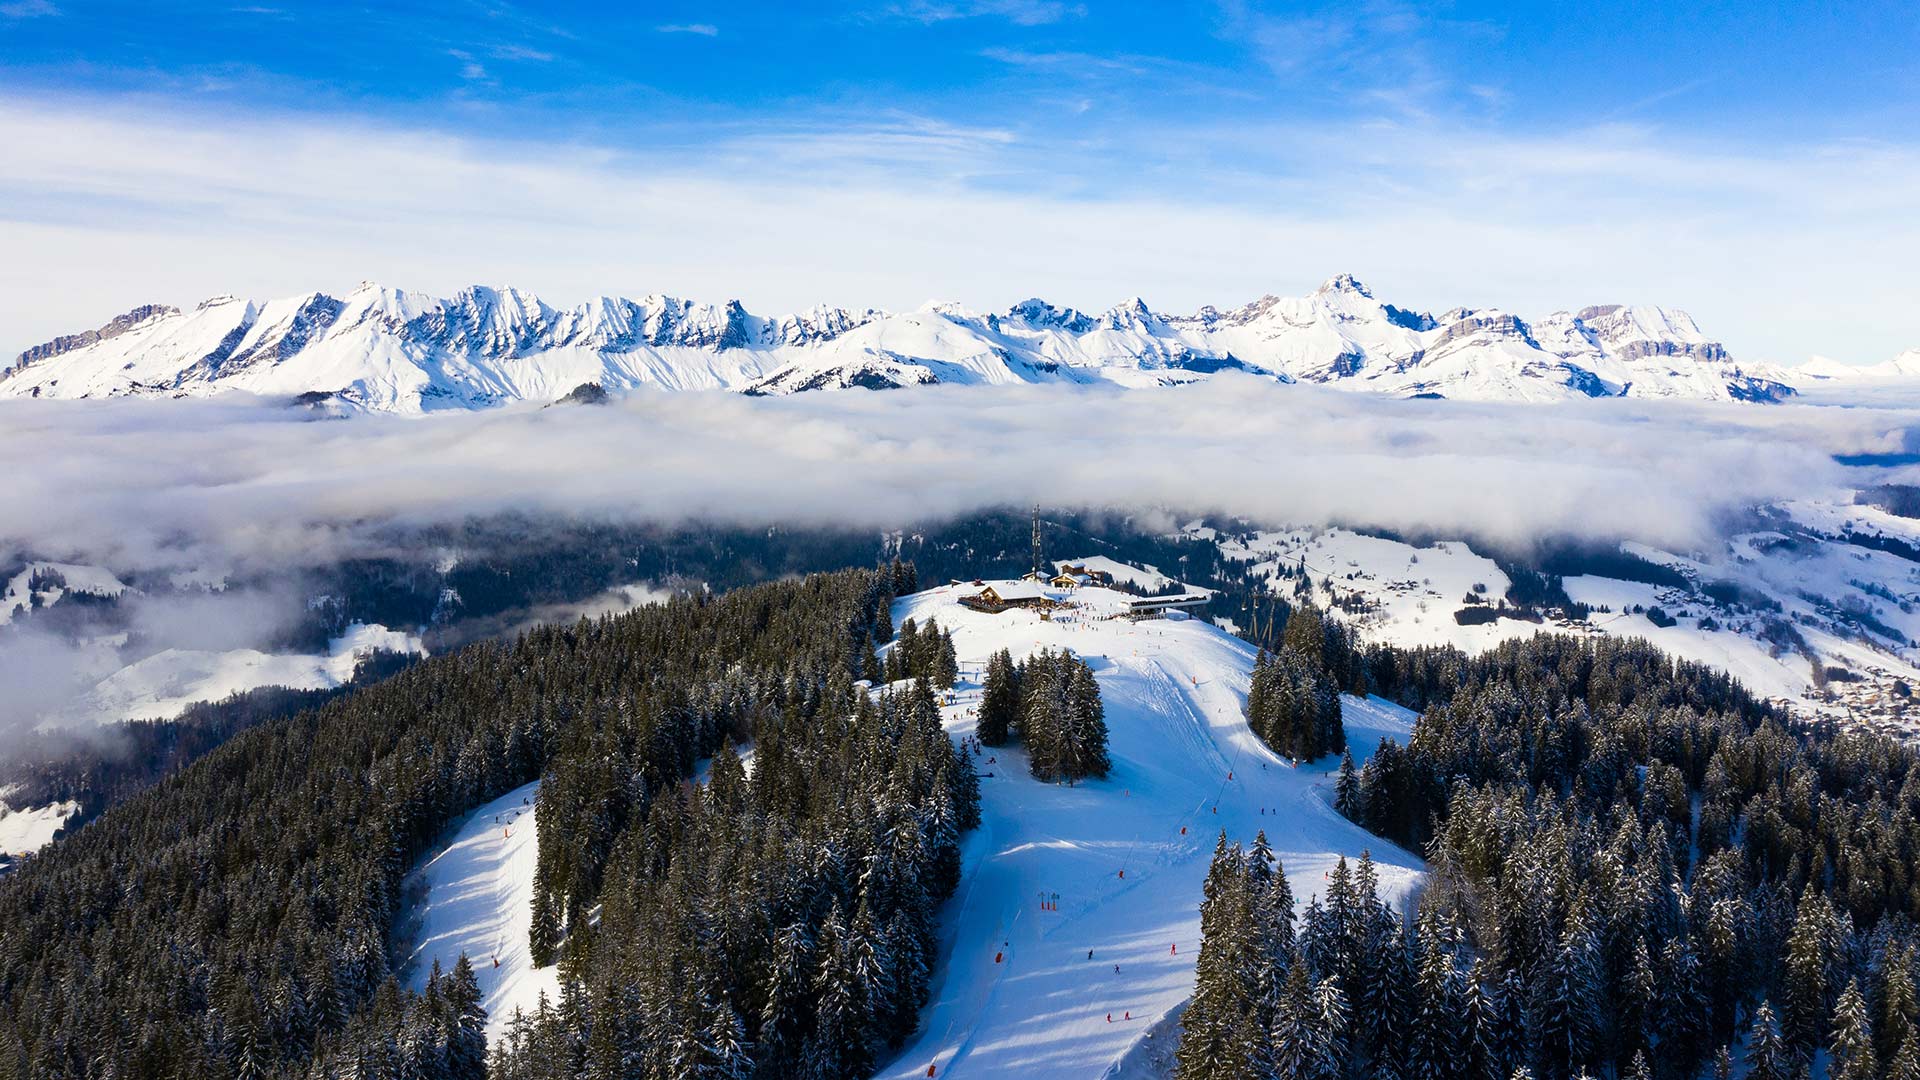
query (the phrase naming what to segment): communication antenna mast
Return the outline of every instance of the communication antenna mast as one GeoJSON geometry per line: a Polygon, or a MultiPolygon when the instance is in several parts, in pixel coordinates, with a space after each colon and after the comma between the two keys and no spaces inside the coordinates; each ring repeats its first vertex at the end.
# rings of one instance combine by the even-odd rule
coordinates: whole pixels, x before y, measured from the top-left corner
{"type": "Polygon", "coordinates": [[[1041,528],[1039,509],[1037,503],[1032,507],[1032,578],[1037,581],[1041,580],[1042,549],[1041,528]]]}

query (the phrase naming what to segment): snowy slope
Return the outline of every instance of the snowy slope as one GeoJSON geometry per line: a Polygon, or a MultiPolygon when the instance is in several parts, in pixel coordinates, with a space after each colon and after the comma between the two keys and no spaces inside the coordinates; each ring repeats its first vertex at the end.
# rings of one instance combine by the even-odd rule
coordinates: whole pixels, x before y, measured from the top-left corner
{"type": "MultiPolygon", "coordinates": [[[[1757,693],[1806,716],[1871,726],[1909,736],[1920,730],[1920,706],[1910,711],[1897,686],[1920,687],[1920,564],[1898,549],[1920,552],[1920,522],[1896,517],[1874,507],[1799,501],[1782,508],[1768,529],[1735,534],[1713,550],[1676,554],[1628,543],[1626,550],[1685,578],[1685,588],[1586,574],[1565,577],[1564,588],[1571,600],[1595,608],[1584,617],[1524,621],[1513,617],[1463,626],[1455,617],[1470,597],[1496,605],[1510,583],[1497,564],[1458,540],[1421,547],[1341,529],[1263,531],[1220,542],[1223,557],[1247,563],[1254,574],[1275,579],[1275,592],[1296,597],[1299,569],[1305,569],[1309,596],[1354,626],[1365,639],[1403,646],[1446,645],[1477,653],[1511,638],[1554,632],[1645,638],[1670,654],[1729,672],[1757,693]],[[1821,667],[1840,667],[1856,678],[1818,686],[1813,676],[1816,656],[1821,667]],[[1664,626],[1646,611],[1655,607],[1672,621],[1664,626]]],[[[1238,624],[1266,612],[1221,612],[1238,624]]]]}
{"type": "MultiPolygon", "coordinates": [[[[1033,780],[1018,749],[991,751],[981,758],[983,825],[965,841],[963,884],[942,915],[942,955],[921,1029],[881,1077],[923,1077],[932,1063],[941,1077],[1099,1077],[1122,1061],[1158,1020],[1188,997],[1199,940],[1197,902],[1218,831],[1244,843],[1264,828],[1304,905],[1336,857],[1373,850],[1386,896],[1402,897],[1418,877],[1419,860],[1347,822],[1328,806],[1331,761],[1292,769],[1258,742],[1240,717],[1254,654],[1245,644],[1198,620],[1104,621],[1085,617],[1130,599],[1105,589],[1080,589],[1070,595],[1089,609],[1049,622],[1026,610],[984,616],[956,604],[969,586],[949,586],[901,599],[893,619],[933,619],[952,631],[964,672],[957,704],[947,710],[948,729],[958,738],[972,733],[978,674],[989,654],[1005,646],[1019,657],[1044,646],[1071,648],[1094,668],[1105,705],[1114,770],[1109,779],[1066,787],[1033,780]],[[1041,894],[1059,894],[1058,910],[1041,910],[1041,894]]],[[[1392,705],[1349,698],[1346,716],[1357,759],[1387,735],[1405,740],[1412,716],[1392,705]]]]}
{"type": "Polygon", "coordinates": [[[425,654],[420,637],[381,626],[355,623],[346,628],[342,636],[331,640],[326,654],[267,653],[251,649],[220,651],[167,649],[123,667],[96,684],[76,706],[79,714],[110,721],[163,719],[177,715],[189,705],[203,701],[218,701],[236,693],[269,685],[297,689],[332,689],[350,681],[363,652],[370,650],[425,654]]]}
{"type": "Polygon", "coordinates": [[[0,625],[7,625],[17,613],[53,606],[69,593],[115,598],[126,592],[127,586],[109,571],[93,566],[45,561],[32,563],[7,580],[0,590],[0,625]]]}
{"type": "Polygon", "coordinates": [[[80,810],[78,802],[61,802],[33,808],[12,808],[0,798],[0,855],[32,853],[52,842],[55,832],[80,810]]]}
{"type": "Polygon", "coordinates": [[[472,812],[455,830],[446,847],[422,865],[410,882],[424,888],[424,897],[409,928],[415,945],[408,959],[407,982],[415,990],[423,989],[437,959],[443,970],[450,970],[463,952],[472,964],[489,1018],[488,1039],[500,1038],[516,1009],[532,1014],[542,993],[555,1002],[559,998],[557,967],[534,968],[528,946],[535,865],[537,861],[536,805],[538,781],[518,788],[472,812]]]}
{"type": "Polygon", "coordinates": [[[365,283],[341,298],[315,293],[263,303],[217,296],[189,312],[149,304],[96,329],[28,348],[0,372],[0,395],[70,398],[122,395],[201,396],[229,389],[276,396],[315,395],[348,409],[412,412],[558,399],[587,381],[614,391],[728,388],[758,394],[949,383],[1100,382],[1132,387],[1188,382],[1228,368],[1387,394],[1532,401],[1602,396],[1774,401],[1792,391],[1772,370],[1740,368],[1683,313],[1672,309],[1605,305],[1549,316],[1536,324],[1500,310],[1458,309],[1436,316],[1386,304],[1350,275],[1339,275],[1301,299],[1269,296],[1234,310],[1163,316],[1137,297],[1096,316],[1032,299],[995,314],[940,303],[907,313],[822,308],[772,319],[750,314],[736,301],[714,306],[657,295],[636,299],[604,297],[563,311],[519,290],[474,287],[444,299],[365,283]]]}

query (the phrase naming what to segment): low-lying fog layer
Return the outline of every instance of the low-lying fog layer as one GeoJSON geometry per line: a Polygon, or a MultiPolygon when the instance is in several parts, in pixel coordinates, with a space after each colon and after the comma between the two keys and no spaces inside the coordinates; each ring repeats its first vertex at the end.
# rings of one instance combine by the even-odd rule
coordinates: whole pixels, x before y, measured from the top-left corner
{"type": "MultiPolygon", "coordinates": [[[[1039,504],[1181,515],[1225,512],[1267,522],[1353,524],[1519,545],[1556,536],[1635,540],[1682,551],[1708,541],[1728,515],[1760,502],[1835,494],[1859,479],[1833,457],[1920,450],[1920,412],[1894,408],[1692,405],[1622,401],[1536,406],[1389,399],[1224,375],[1193,386],[1135,391],[1048,386],[829,393],[767,399],[721,393],[639,394],[603,407],[520,408],[409,419],[375,416],[326,421],[282,404],[253,401],[0,402],[0,564],[42,557],[145,574],[191,571],[205,579],[266,576],[391,551],[397,526],[438,524],[509,511],[611,520],[895,527],[995,506],[1039,504]]],[[[0,672],[59,668],[28,634],[0,636],[0,672]]],[[[205,610],[145,616],[155,645],[205,634],[205,610]]],[[[273,622],[243,606],[245,627],[273,622]]]]}

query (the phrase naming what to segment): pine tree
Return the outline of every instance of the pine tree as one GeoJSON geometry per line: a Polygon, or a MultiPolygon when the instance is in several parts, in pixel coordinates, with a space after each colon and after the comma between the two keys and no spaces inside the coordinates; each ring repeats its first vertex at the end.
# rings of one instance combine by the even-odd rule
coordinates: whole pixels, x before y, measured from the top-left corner
{"type": "Polygon", "coordinates": [[[1359,782],[1351,754],[1343,749],[1335,791],[1335,807],[1336,811],[1352,820],[1358,820],[1361,816],[1358,803],[1359,793],[1359,782]]]}
{"type": "Polygon", "coordinates": [[[1011,736],[1011,732],[1021,713],[1020,689],[1014,665],[1009,651],[1004,649],[990,656],[984,676],[981,699],[977,714],[976,735],[983,745],[995,747],[1006,745],[1011,736]]]}
{"type": "Polygon", "coordinates": [[[1253,1025],[1257,989],[1251,958],[1257,943],[1245,859],[1239,847],[1228,847],[1224,831],[1220,834],[1204,887],[1201,907],[1202,941],[1196,962],[1194,993],[1182,1018],[1182,1035],[1176,1056],[1178,1080],[1218,1080],[1247,1075],[1258,1057],[1261,1034],[1253,1025]]]}
{"type": "Polygon", "coordinates": [[[1554,952],[1535,984],[1531,1024],[1538,1047],[1543,1076],[1550,1078],[1565,1077],[1587,1065],[1595,1055],[1599,1033],[1599,979],[1596,944],[1586,922],[1582,905],[1576,902],[1554,952]]]}
{"type": "Polygon", "coordinates": [[[1878,1075],[1878,1060],[1874,1046],[1871,1023],[1866,1002],[1857,979],[1850,981],[1838,999],[1832,1026],[1830,1080],[1871,1080],[1878,1075]]]}
{"type": "Polygon", "coordinates": [[[447,1076],[452,1080],[486,1080],[486,1015],[478,982],[468,957],[463,952],[443,984],[444,1003],[451,1023],[447,1039],[447,1076]]]}
{"type": "Polygon", "coordinates": [[[916,673],[913,667],[913,661],[919,649],[919,630],[916,620],[909,616],[901,625],[892,648],[888,651],[886,665],[886,680],[891,683],[913,678],[916,673]]]}
{"type": "Polygon", "coordinates": [[[1886,1080],[1920,1080],[1920,1035],[1910,1028],[1887,1066],[1886,1080]]]}
{"type": "Polygon", "coordinates": [[[1781,1031],[1788,1045],[1804,1055],[1824,1041],[1826,1020],[1831,1012],[1826,978],[1830,964],[1823,948],[1829,936],[1827,925],[1833,914],[1822,897],[1810,891],[1801,900],[1792,933],[1787,942],[1782,984],[1781,1031]]]}
{"type": "Polygon", "coordinates": [[[934,685],[943,689],[953,688],[958,676],[957,658],[951,630],[943,630],[938,637],[938,648],[934,655],[930,676],[934,685]]]}
{"type": "Polygon", "coordinates": [[[1782,1036],[1770,1004],[1763,1001],[1755,1013],[1749,1034],[1745,1058],[1748,1080],[1790,1080],[1792,1068],[1792,1053],[1782,1036]]]}
{"type": "Polygon", "coordinates": [[[1461,1003],[1452,954],[1448,949],[1436,914],[1430,907],[1422,912],[1417,928],[1415,949],[1418,957],[1414,993],[1415,1010],[1411,1045],[1408,1056],[1408,1073],[1410,1080],[1448,1080],[1461,1057],[1461,1003]]]}
{"type": "Polygon", "coordinates": [[[1068,766],[1072,775],[1105,777],[1111,768],[1108,750],[1108,730],[1104,720],[1104,709],[1097,683],[1090,667],[1076,660],[1072,664],[1070,688],[1071,712],[1067,723],[1071,750],[1068,766]]]}
{"type": "MultiPolygon", "coordinates": [[[[1270,1073],[1274,1080],[1319,1080],[1325,1073],[1330,1055],[1323,1036],[1320,1011],[1303,965],[1295,965],[1288,974],[1275,1010],[1275,1017],[1270,1035],[1270,1073]]],[[[1249,1071],[1212,1073],[1222,1078],[1252,1076],[1249,1071]]],[[[1179,1080],[1187,1080],[1184,1073],[1179,1080]]]]}

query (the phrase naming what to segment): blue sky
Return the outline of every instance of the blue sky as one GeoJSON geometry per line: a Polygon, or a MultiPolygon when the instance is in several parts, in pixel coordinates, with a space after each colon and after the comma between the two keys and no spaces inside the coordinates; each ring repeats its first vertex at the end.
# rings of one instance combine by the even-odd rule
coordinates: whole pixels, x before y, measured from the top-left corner
{"type": "Polygon", "coordinates": [[[908,306],[933,296],[993,307],[1034,293],[1096,309],[1135,293],[1172,310],[1302,289],[1349,270],[1406,306],[1502,305],[1528,314],[1613,299],[1685,306],[1741,356],[1794,362],[1815,351],[1867,362],[1919,343],[1920,239],[1920,23],[1909,4],[1661,4],[1107,3],[1100,0],[914,0],[869,4],[141,4],[0,0],[0,140],[0,241],[36,256],[0,296],[0,352],[146,300],[346,288],[364,276],[436,291],[474,280],[523,284],[566,304],[603,291],[739,296],[761,311],[822,302],[908,306]]]}

